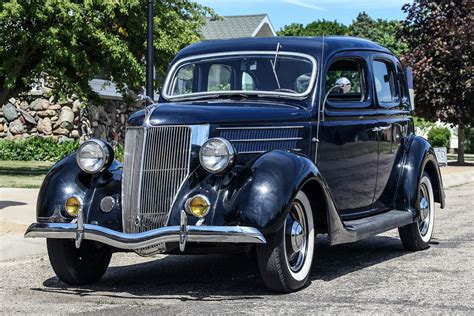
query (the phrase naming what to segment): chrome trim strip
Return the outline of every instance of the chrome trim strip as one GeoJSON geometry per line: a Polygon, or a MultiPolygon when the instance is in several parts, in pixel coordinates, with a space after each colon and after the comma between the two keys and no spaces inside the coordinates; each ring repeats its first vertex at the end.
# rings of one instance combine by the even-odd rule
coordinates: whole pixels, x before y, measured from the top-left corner
{"type": "MultiPolygon", "coordinates": [[[[178,226],[167,226],[145,232],[128,234],[112,230],[101,226],[89,224],[84,224],[83,239],[96,241],[116,248],[128,250],[136,250],[156,245],[160,243],[173,242],[179,243],[183,230],[178,226]]],[[[267,243],[261,232],[256,228],[240,226],[186,226],[185,231],[188,242],[232,243],[267,243]]],[[[25,238],[33,238],[37,237],[67,239],[75,239],[77,232],[77,225],[72,223],[34,223],[30,225],[25,234],[25,238]]]]}
{"type": "Polygon", "coordinates": [[[168,92],[170,88],[172,78],[173,78],[178,67],[183,65],[188,61],[214,57],[234,56],[243,55],[249,56],[250,55],[267,55],[274,56],[275,52],[273,51],[232,51],[234,52],[213,53],[191,56],[181,59],[173,64],[167,74],[162,91],[162,96],[167,100],[171,100],[191,98],[199,96],[214,95],[217,93],[222,95],[240,93],[238,94],[281,96],[293,98],[302,98],[308,96],[314,87],[314,84],[316,80],[317,68],[317,62],[315,57],[304,53],[283,51],[278,52],[280,56],[294,56],[308,59],[313,65],[310,82],[306,91],[298,94],[280,92],[264,91],[246,91],[239,90],[233,91],[223,91],[201,92],[187,94],[175,96],[169,95],[168,92]]]}
{"type": "Polygon", "coordinates": [[[256,127],[219,127],[215,129],[218,130],[250,130],[257,129],[255,130],[266,129],[301,129],[305,127],[303,126],[258,126],[256,127]]]}
{"type": "MultiPolygon", "coordinates": [[[[268,150],[266,151],[248,151],[238,152],[238,154],[259,154],[268,152],[268,150]]],[[[282,150],[288,150],[297,152],[301,152],[301,149],[297,148],[293,148],[295,149],[279,149],[282,150]]]]}
{"type": "Polygon", "coordinates": [[[238,139],[228,140],[231,142],[259,142],[278,141],[287,141],[300,140],[304,139],[301,137],[295,137],[291,138],[276,138],[258,139],[238,139]]]}

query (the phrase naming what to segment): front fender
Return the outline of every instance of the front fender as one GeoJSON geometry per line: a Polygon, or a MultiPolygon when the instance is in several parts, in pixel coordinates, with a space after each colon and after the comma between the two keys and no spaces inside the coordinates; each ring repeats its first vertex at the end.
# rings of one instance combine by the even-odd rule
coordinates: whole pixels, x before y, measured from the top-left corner
{"type": "Polygon", "coordinates": [[[313,162],[303,156],[288,151],[274,150],[260,156],[255,160],[249,163],[245,167],[231,182],[228,186],[220,191],[217,208],[223,210],[214,214],[214,221],[218,221],[259,228],[265,235],[275,231],[284,223],[290,204],[301,187],[309,180],[321,176],[313,162]]]}
{"type": "Polygon", "coordinates": [[[441,176],[435,152],[429,142],[425,139],[419,136],[413,136],[411,139],[407,154],[403,166],[403,170],[396,202],[396,209],[407,209],[418,215],[417,207],[418,191],[418,185],[424,171],[428,172],[432,183],[435,197],[435,201],[441,204],[441,208],[445,208],[445,195],[441,176]]]}
{"type": "Polygon", "coordinates": [[[119,162],[115,160],[110,167],[100,173],[92,175],[85,172],[80,169],[76,161],[75,154],[71,154],[60,161],[53,166],[46,176],[39,192],[37,203],[37,219],[41,222],[70,222],[73,218],[68,215],[65,210],[65,203],[68,198],[72,196],[78,197],[81,200],[86,223],[94,223],[118,231],[122,231],[121,206],[121,188],[122,166],[119,162]],[[100,209],[100,200],[106,196],[112,196],[116,202],[114,207],[110,213],[103,213],[100,209]]]}

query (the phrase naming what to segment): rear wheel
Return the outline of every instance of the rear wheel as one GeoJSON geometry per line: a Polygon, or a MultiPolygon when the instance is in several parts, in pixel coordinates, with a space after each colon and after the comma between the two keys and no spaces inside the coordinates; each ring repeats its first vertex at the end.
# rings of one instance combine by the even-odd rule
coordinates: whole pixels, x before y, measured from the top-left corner
{"type": "Polygon", "coordinates": [[[61,239],[47,239],[47,247],[50,262],[55,273],[60,280],[65,283],[71,285],[83,285],[93,283],[97,281],[103,276],[107,269],[111,259],[112,253],[109,247],[92,241],[84,240],[78,250],[73,240],[61,239]]]}
{"type": "Polygon", "coordinates": [[[312,211],[310,203],[305,193],[300,191],[292,203],[289,213],[282,228],[275,233],[267,237],[267,244],[257,246],[257,257],[260,270],[263,280],[267,287],[274,291],[287,293],[299,289],[305,285],[309,276],[313,259],[315,243],[314,226],[312,211]]]}
{"type": "Polygon", "coordinates": [[[433,188],[428,174],[424,172],[419,184],[418,190],[419,200],[419,207],[420,217],[417,222],[399,228],[399,233],[403,246],[408,250],[416,251],[425,249],[429,247],[429,242],[433,234],[434,222],[434,212],[435,208],[433,188]]]}

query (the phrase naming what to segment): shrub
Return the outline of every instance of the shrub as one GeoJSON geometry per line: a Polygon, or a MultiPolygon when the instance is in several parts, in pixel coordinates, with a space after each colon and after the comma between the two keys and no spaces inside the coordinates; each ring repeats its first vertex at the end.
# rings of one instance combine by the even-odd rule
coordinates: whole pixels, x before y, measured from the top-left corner
{"type": "Polygon", "coordinates": [[[445,147],[449,149],[450,147],[450,142],[451,134],[449,128],[445,127],[432,127],[428,133],[428,139],[432,146],[435,147],[445,147]]]}
{"type": "Polygon", "coordinates": [[[32,160],[41,161],[57,161],[63,158],[73,152],[76,151],[79,146],[79,141],[65,141],[60,143],[52,138],[34,137],[29,137],[21,140],[0,140],[0,160],[17,160],[28,161],[32,160]]]}
{"type": "Polygon", "coordinates": [[[413,118],[414,120],[414,126],[420,129],[421,134],[426,135],[427,132],[432,128],[436,127],[435,123],[424,119],[419,117],[414,116],[413,118]]]}
{"type": "MultiPolygon", "coordinates": [[[[78,140],[70,140],[59,143],[59,142],[51,138],[37,137],[29,137],[21,140],[0,140],[0,160],[35,161],[50,161],[54,162],[58,161],[77,150],[80,144],[78,140]]],[[[114,148],[115,158],[121,162],[123,162],[123,146],[119,144],[114,148]]]]}

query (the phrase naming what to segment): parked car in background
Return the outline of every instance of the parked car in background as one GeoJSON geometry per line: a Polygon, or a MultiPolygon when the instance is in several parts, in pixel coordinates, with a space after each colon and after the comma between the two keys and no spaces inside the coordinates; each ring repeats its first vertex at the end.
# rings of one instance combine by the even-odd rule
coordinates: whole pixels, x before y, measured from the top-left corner
{"type": "Polygon", "coordinates": [[[307,38],[274,38],[208,41],[192,45],[182,50],[172,62],[158,103],[135,113],[129,119],[126,135],[124,165],[115,160],[112,148],[102,140],[92,139],[83,143],[77,152],[56,164],[45,179],[38,198],[37,221],[28,228],[25,237],[45,237],[52,266],[59,279],[69,284],[85,284],[98,281],[107,269],[112,253],[129,250],[145,257],[160,253],[214,253],[255,250],[263,281],[270,290],[288,292],[302,288],[310,276],[317,234],[325,234],[331,245],[354,242],[398,227],[404,248],[415,251],[427,248],[433,233],[435,202],[446,205],[442,182],[434,150],[426,140],[414,134],[412,110],[410,73],[388,49],[369,41],[347,37],[307,38]]]}

